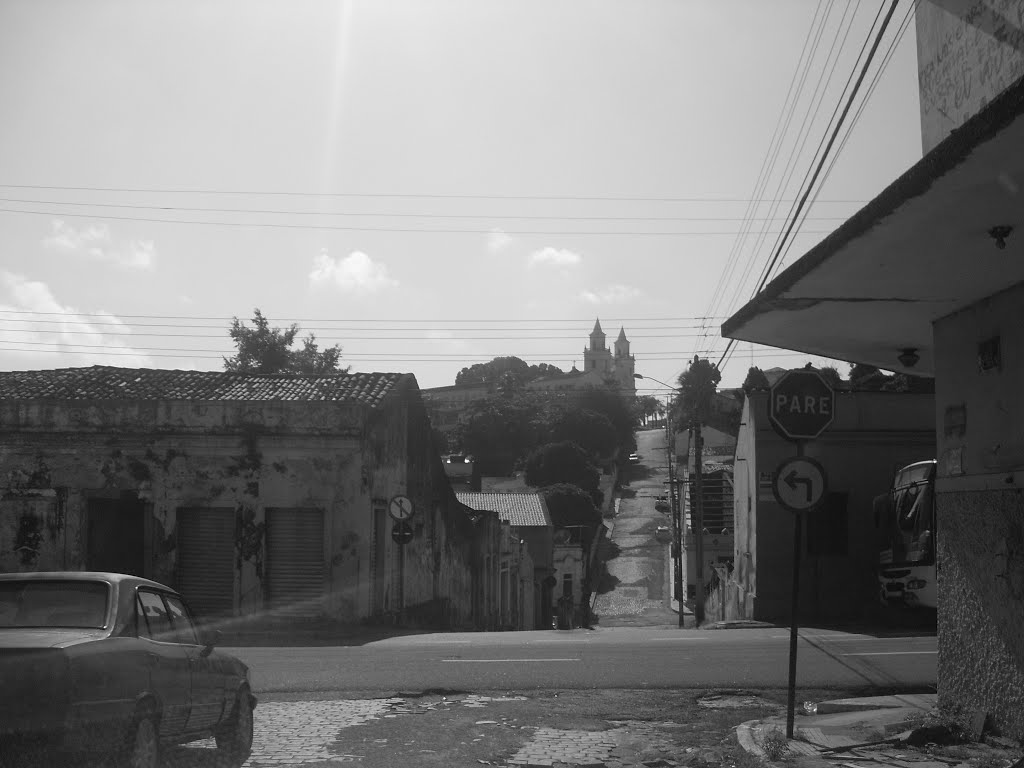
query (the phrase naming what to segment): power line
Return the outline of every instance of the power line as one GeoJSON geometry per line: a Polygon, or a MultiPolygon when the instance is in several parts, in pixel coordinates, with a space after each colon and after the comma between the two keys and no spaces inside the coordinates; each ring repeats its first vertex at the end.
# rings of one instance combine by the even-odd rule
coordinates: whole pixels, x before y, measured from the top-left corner
{"type": "MultiPolygon", "coordinates": [[[[69,345],[56,342],[33,342],[31,348],[25,349],[14,347],[0,346],[0,351],[15,352],[22,354],[50,354],[90,356],[123,356],[186,359],[220,359],[231,355],[212,350],[180,350],[185,354],[164,354],[160,351],[176,351],[163,348],[149,348],[157,351],[143,354],[139,350],[144,348],[118,347],[110,345],[69,345]],[[39,349],[40,345],[59,347],[54,349],[39,349]]],[[[342,356],[340,363],[377,361],[393,363],[398,362],[464,363],[471,364],[481,362],[480,358],[503,357],[509,354],[480,353],[473,356],[454,355],[442,356],[417,351],[414,355],[399,354],[359,353],[342,356]]],[[[756,354],[757,358],[796,357],[823,357],[806,353],[782,351],[756,354]]],[[[678,361],[679,354],[636,355],[637,359],[647,362],[678,361]]],[[[523,359],[554,360],[565,359],[566,355],[542,354],[536,355],[524,353],[520,355],[523,359]]],[[[705,355],[714,350],[698,350],[705,355]]],[[[0,341],[0,345],[17,342],[0,341]]]]}
{"type": "Polygon", "coordinates": [[[824,175],[822,182],[819,186],[818,193],[822,190],[839,158],[842,154],[878,84],[882,75],[887,68],[893,56],[901,43],[906,33],[920,0],[913,0],[908,9],[897,33],[894,37],[862,100],[841,143],[824,175]]]}
{"type": "MultiPolygon", "coordinates": [[[[655,221],[660,222],[683,221],[741,221],[741,217],[677,216],[560,216],[523,214],[456,214],[375,212],[354,212],[228,208],[165,206],[130,204],[10,198],[0,198],[0,202],[22,204],[163,211],[170,212],[300,216],[333,216],[355,218],[366,217],[385,218],[499,220],[576,221],[623,221],[636,222],[655,221]]],[[[826,216],[813,219],[824,221],[844,221],[844,216],[826,216]]]]}
{"type": "MultiPolygon", "coordinates": [[[[845,45],[856,16],[856,11],[848,23],[836,56],[826,78],[825,72],[842,30],[842,25],[850,8],[849,0],[837,28],[836,34],[803,117],[793,148],[777,188],[777,195],[781,194],[789,185],[810,134],[814,121],[811,113],[816,113],[827,91],[827,86],[831,83],[841,52],[845,45]]],[[[812,157],[809,167],[797,189],[803,189],[816,157],[821,150],[840,105],[856,70],[865,46],[871,38],[871,33],[877,21],[876,16],[855,61],[831,116],[827,122],[820,141],[812,157]]],[[[742,290],[746,286],[755,261],[751,259],[744,271],[742,279],[737,282],[730,298],[729,306],[734,306],[742,290]]],[[[770,233],[766,227],[762,226],[754,248],[759,251],[770,233]]],[[[787,220],[793,218],[798,202],[794,201],[786,215],[787,220]]],[[[783,233],[776,233],[776,240],[771,250],[775,249],[783,233]]],[[[779,206],[774,204],[769,215],[774,216],[779,206]]]]}
{"type": "MultiPolygon", "coordinates": [[[[477,200],[585,201],[642,202],[689,202],[736,203],[749,202],[744,198],[732,198],[707,195],[699,196],[665,197],[631,196],[516,195],[504,194],[450,194],[428,193],[372,193],[236,190],[149,188],[5,184],[0,182],[0,188],[79,192],[125,193],[140,194],[167,194],[245,196],[321,197],[334,198],[477,200]]],[[[855,203],[864,204],[865,200],[835,199],[821,202],[838,203],[855,203]]]]}
{"type": "MultiPolygon", "coordinates": [[[[843,110],[836,124],[795,210],[792,220],[787,228],[777,250],[770,260],[754,293],[755,297],[762,289],[783,251],[783,246],[796,225],[801,212],[826,161],[859,90],[888,25],[897,7],[898,0],[893,0],[881,25],[859,75],[850,93],[843,110]]],[[[719,370],[735,344],[731,338],[719,362],[719,370]]]]}
{"type": "MultiPolygon", "coordinates": [[[[815,7],[815,12],[808,30],[778,118],[761,166],[745,216],[752,216],[758,205],[753,201],[761,199],[782,144],[786,131],[805,79],[805,74],[814,52],[804,60],[812,37],[815,37],[815,49],[818,38],[814,35],[819,13],[822,7],[820,3],[815,7]],[[794,95],[794,87],[799,79],[799,84],[794,95]],[[793,100],[790,106],[790,99],[792,94],[793,100]]],[[[708,307],[708,315],[718,311],[725,287],[735,271],[745,241],[750,229],[750,222],[744,221],[732,247],[708,307]]]]}
{"type": "MultiPolygon", "coordinates": [[[[110,215],[0,208],[0,213],[46,216],[54,218],[64,217],[181,225],[306,230],[348,231],[424,234],[463,234],[486,235],[493,234],[493,230],[485,229],[375,227],[319,224],[293,224],[274,222],[244,222],[210,221],[110,215]]],[[[674,237],[734,235],[734,231],[681,232],[677,231],[595,231],[529,230],[502,230],[505,234],[514,235],[553,236],[653,236],[674,237]]],[[[830,230],[823,230],[818,234],[827,234],[830,230]]]]}
{"type": "MultiPolygon", "coordinates": [[[[504,318],[439,318],[432,322],[457,323],[508,323],[512,324],[537,322],[566,323],[581,324],[590,324],[590,319],[566,318],[538,318],[532,317],[528,319],[504,318]]],[[[378,322],[424,324],[431,322],[418,319],[412,320],[365,318],[303,318],[283,318],[274,322],[297,323],[320,323],[331,322],[346,323],[350,322],[371,323],[378,322]]],[[[613,324],[641,322],[671,322],[694,321],[709,319],[725,319],[729,316],[709,316],[616,317],[608,318],[608,323],[613,324]]],[[[141,314],[116,314],[117,318],[147,319],[220,321],[231,322],[234,318],[229,316],[159,315],[141,314]]],[[[0,315],[7,314],[51,316],[98,317],[111,317],[112,312],[79,312],[71,313],[56,311],[18,310],[0,309],[0,315]]],[[[428,326],[434,330],[444,330],[433,326],[428,326]]]]}

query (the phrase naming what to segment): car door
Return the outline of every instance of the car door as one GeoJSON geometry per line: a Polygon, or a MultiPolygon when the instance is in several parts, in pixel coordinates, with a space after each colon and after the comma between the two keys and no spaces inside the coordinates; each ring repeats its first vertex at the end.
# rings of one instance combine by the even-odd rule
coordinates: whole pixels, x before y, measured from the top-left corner
{"type": "Polygon", "coordinates": [[[191,675],[191,707],[185,731],[193,732],[211,729],[217,725],[221,719],[225,698],[225,679],[218,669],[212,654],[204,654],[197,631],[189,611],[180,596],[165,592],[164,598],[169,610],[176,640],[183,648],[189,660],[191,675]]]}
{"type": "Polygon", "coordinates": [[[138,633],[146,646],[147,660],[150,667],[150,688],[162,703],[162,714],[160,728],[162,736],[174,737],[179,735],[185,730],[190,711],[192,676],[189,658],[185,646],[176,641],[173,625],[169,610],[162,595],[157,591],[140,588],[137,593],[138,633]]]}

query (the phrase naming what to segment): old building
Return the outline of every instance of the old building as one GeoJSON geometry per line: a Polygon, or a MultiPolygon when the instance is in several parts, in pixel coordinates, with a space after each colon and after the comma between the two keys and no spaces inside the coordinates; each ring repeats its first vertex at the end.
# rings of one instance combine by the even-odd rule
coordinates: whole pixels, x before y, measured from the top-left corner
{"type": "MultiPolygon", "coordinates": [[[[801,515],[802,532],[800,615],[804,621],[833,621],[865,616],[878,601],[878,569],[880,544],[873,517],[872,499],[888,490],[897,468],[935,455],[933,395],[889,392],[838,392],[834,421],[822,435],[806,444],[804,453],[822,464],[828,476],[828,491],[820,509],[801,515]]],[[[728,617],[772,621],[787,620],[791,611],[793,516],[778,504],[771,489],[775,470],[782,461],[795,455],[795,446],[778,435],[768,421],[768,391],[753,391],[747,398],[735,454],[734,497],[735,537],[732,572],[725,587],[728,617]]]]}
{"type": "Polygon", "coordinates": [[[92,569],[133,573],[177,586],[204,617],[292,616],[350,622],[373,620],[468,628],[475,626],[473,598],[481,589],[474,581],[484,559],[493,555],[474,515],[455,498],[440,463],[415,378],[410,374],[368,373],[304,376],[98,367],[0,373],[0,570],[92,569]],[[407,498],[409,541],[402,545],[388,506],[398,497],[407,498]]]}
{"type": "Polygon", "coordinates": [[[457,498],[462,504],[472,509],[497,513],[501,521],[509,525],[513,540],[522,541],[533,565],[533,577],[530,584],[534,609],[533,627],[539,629],[550,628],[553,602],[553,589],[557,582],[554,558],[554,530],[550,514],[542,496],[535,492],[488,493],[484,492],[457,492],[457,498]]]}
{"type": "Polygon", "coordinates": [[[837,230],[785,270],[723,325],[723,335],[935,378],[936,454],[937,458],[938,686],[940,706],[952,714],[987,713],[993,726],[1017,738],[1024,737],[1024,644],[1024,397],[1024,226],[1021,185],[1024,175],[1024,10],[1018,2],[924,2],[916,9],[922,138],[926,155],[837,230]]]}

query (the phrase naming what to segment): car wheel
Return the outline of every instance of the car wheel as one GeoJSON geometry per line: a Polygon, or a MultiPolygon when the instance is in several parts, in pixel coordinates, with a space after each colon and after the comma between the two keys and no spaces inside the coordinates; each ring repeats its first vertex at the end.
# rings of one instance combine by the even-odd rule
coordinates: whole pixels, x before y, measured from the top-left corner
{"type": "Polygon", "coordinates": [[[231,761],[235,765],[241,765],[250,756],[253,742],[253,714],[252,701],[248,691],[241,691],[236,698],[234,709],[224,729],[216,734],[216,743],[218,750],[222,751],[231,761]]]}
{"type": "Polygon", "coordinates": [[[151,714],[143,713],[138,716],[133,725],[133,730],[129,735],[124,757],[123,764],[129,768],[158,768],[159,762],[159,733],[156,719],[151,714]]]}

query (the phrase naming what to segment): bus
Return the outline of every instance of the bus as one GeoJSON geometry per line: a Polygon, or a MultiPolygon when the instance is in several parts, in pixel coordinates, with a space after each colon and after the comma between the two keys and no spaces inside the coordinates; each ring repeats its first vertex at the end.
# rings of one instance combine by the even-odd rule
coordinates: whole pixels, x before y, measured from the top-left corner
{"type": "Polygon", "coordinates": [[[897,471],[890,491],[874,499],[875,524],[883,542],[879,554],[879,570],[880,600],[884,605],[914,608],[937,609],[935,533],[936,529],[935,486],[937,461],[933,459],[913,463],[897,471]]]}

